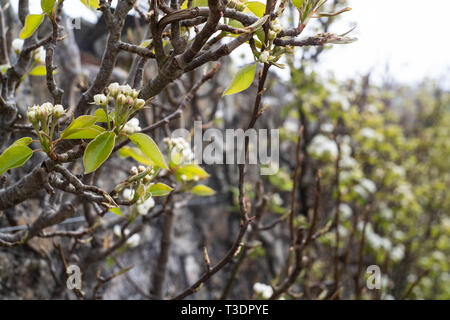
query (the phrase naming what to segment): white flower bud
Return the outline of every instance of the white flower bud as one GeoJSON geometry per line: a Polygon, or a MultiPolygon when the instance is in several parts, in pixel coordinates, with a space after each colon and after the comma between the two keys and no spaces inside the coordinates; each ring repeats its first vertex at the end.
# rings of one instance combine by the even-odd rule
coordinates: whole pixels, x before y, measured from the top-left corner
{"type": "Polygon", "coordinates": [[[96,105],[103,106],[107,104],[107,97],[103,94],[98,94],[94,96],[94,102],[96,105]]]}
{"type": "Polygon", "coordinates": [[[264,51],[260,54],[259,61],[263,63],[268,63],[268,59],[270,54],[268,50],[264,51]]]}
{"type": "Polygon", "coordinates": [[[141,131],[141,129],[139,125],[139,120],[136,118],[132,118],[125,124],[122,131],[126,133],[131,134],[141,131]]]}
{"type": "Polygon", "coordinates": [[[42,64],[45,63],[46,55],[46,53],[43,47],[39,47],[34,53],[34,57],[35,61],[42,64]]]}
{"type": "Polygon", "coordinates": [[[139,93],[139,91],[135,89],[132,89],[131,94],[130,92],[130,96],[134,98],[135,99],[138,97],[139,93]]]}
{"type": "Polygon", "coordinates": [[[54,106],[54,110],[53,113],[54,117],[59,118],[66,113],[65,112],[65,111],[63,106],[59,104],[54,106]]]}
{"type": "Polygon", "coordinates": [[[124,105],[126,103],[127,99],[127,97],[125,95],[121,94],[120,93],[117,97],[117,103],[121,105],[124,105]]]}
{"type": "Polygon", "coordinates": [[[124,190],[123,191],[123,195],[124,199],[128,200],[129,201],[133,200],[134,196],[134,192],[135,193],[133,189],[128,188],[124,190]]]}
{"type": "Polygon", "coordinates": [[[153,198],[151,197],[149,197],[149,198],[141,203],[136,204],[136,208],[139,214],[142,215],[147,215],[148,211],[155,206],[155,202],[153,198]]]}
{"type": "Polygon", "coordinates": [[[23,39],[17,39],[17,38],[13,40],[11,45],[13,50],[18,54],[19,54],[21,50],[22,52],[24,41],[23,39]]]}
{"type": "Polygon", "coordinates": [[[133,166],[130,171],[130,174],[133,175],[133,176],[138,174],[139,173],[137,167],[135,166],[133,166]]]}
{"type": "Polygon", "coordinates": [[[126,103],[124,103],[128,106],[130,106],[134,104],[134,99],[130,96],[129,95],[126,99],[126,103]]]}
{"type": "Polygon", "coordinates": [[[34,123],[35,121],[36,123],[36,113],[35,109],[31,108],[28,108],[27,115],[28,118],[30,122],[34,123]]]}
{"type": "Polygon", "coordinates": [[[138,246],[140,242],[140,235],[138,234],[134,234],[126,241],[128,242],[126,242],[128,246],[133,247],[131,248],[138,246]]]}
{"type": "Polygon", "coordinates": [[[119,86],[119,92],[127,96],[131,94],[132,90],[132,88],[128,85],[121,85],[123,86],[119,86]]]}
{"type": "Polygon", "coordinates": [[[108,87],[108,90],[109,94],[115,97],[118,93],[119,85],[117,82],[113,82],[115,83],[111,83],[108,87]]]}
{"type": "Polygon", "coordinates": [[[54,107],[53,106],[51,103],[48,102],[43,104],[38,108],[38,112],[37,115],[40,116],[41,119],[46,119],[53,114],[54,107]]]}
{"type": "Polygon", "coordinates": [[[139,173],[142,173],[146,171],[147,169],[145,166],[141,165],[137,167],[139,168],[138,169],[139,173]]]}
{"type": "Polygon", "coordinates": [[[136,99],[135,106],[136,104],[136,107],[140,109],[140,108],[144,107],[145,103],[145,100],[141,99],[136,99]]]}

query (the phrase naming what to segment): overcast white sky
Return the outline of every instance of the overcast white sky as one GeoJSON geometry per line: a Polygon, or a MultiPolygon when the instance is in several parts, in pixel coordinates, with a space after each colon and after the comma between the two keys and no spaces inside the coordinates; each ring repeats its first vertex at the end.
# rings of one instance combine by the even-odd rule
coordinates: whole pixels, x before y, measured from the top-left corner
{"type": "MultiPolygon", "coordinates": [[[[340,20],[333,26],[331,32],[340,33],[347,31],[349,26],[358,25],[352,35],[358,37],[358,41],[348,45],[336,45],[322,56],[322,60],[319,66],[321,74],[334,73],[337,78],[342,79],[364,74],[371,69],[375,79],[381,79],[388,64],[392,76],[398,81],[412,83],[418,82],[427,77],[441,79],[450,88],[450,58],[450,38],[448,34],[450,30],[450,0],[349,0],[349,5],[353,10],[342,15],[340,20]]],[[[81,15],[86,18],[93,17],[93,13],[81,6],[79,0],[65,0],[66,12],[72,15],[81,15]]],[[[32,0],[33,11],[40,12],[40,0],[32,0]]],[[[310,35],[311,31],[307,29],[304,36],[310,35]]]]}
{"type": "Polygon", "coordinates": [[[362,74],[372,69],[376,77],[380,78],[388,65],[392,76],[399,81],[406,82],[417,82],[427,77],[436,78],[446,82],[446,86],[450,89],[450,38],[448,33],[450,29],[450,0],[350,0],[348,5],[354,9],[342,15],[342,19],[332,26],[332,31],[337,33],[347,30],[350,25],[358,24],[353,34],[360,40],[348,45],[335,45],[333,49],[323,55],[321,67],[325,70],[332,70],[338,78],[353,77],[357,74],[362,74]]]}

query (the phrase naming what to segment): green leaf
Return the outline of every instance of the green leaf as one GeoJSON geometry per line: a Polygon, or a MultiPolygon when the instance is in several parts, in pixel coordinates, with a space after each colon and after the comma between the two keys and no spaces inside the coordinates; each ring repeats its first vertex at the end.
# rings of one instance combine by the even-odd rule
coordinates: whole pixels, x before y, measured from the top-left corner
{"type": "Polygon", "coordinates": [[[81,129],[89,128],[89,127],[93,126],[97,119],[95,116],[87,115],[83,115],[72,121],[70,125],[61,133],[61,139],[66,139],[66,137],[72,134],[77,132],[81,129]]]}
{"type": "Polygon", "coordinates": [[[30,137],[24,137],[22,138],[21,138],[15,141],[12,145],[13,146],[27,146],[32,143],[32,138],[30,137]]]}
{"type": "Polygon", "coordinates": [[[30,71],[30,75],[35,76],[45,76],[46,74],[46,67],[42,65],[38,65],[40,66],[37,66],[30,71]]]}
{"type": "Polygon", "coordinates": [[[157,183],[150,186],[149,186],[148,190],[151,194],[151,195],[155,197],[168,195],[168,194],[174,189],[169,186],[165,184],[161,183],[157,183]]]}
{"type": "Polygon", "coordinates": [[[119,151],[119,156],[126,158],[127,157],[131,157],[135,160],[142,164],[149,166],[153,166],[154,162],[150,159],[139,149],[135,147],[123,146],[119,151]]]}
{"type": "Polygon", "coordinates": [[[163,156],[156,143],[147,135],[143,133],[136,133],[129,136],[130,139],[155,165],[165,169],[168,169],[163,156]]]}
{"type": "Polygon", "coordinates": [[[247,8],[258,17],[263,17],[265,13],[266,7],[263,3],[255,1],[251,1],[246,3],[247,8]]]}
{"type": "Polygon", "coordinates": [[[10,65],[8,64],[4,64],[0,65],[0,72],[3,74],[5,74],[10,67],[10,65]]]}
{"type": "Polygon", "coordinates": [[[20,33],[20,38],[23,39],[29,38],[32,35],[42,22],[45,16],[44,14],[31,14],[26,17],[25,24],[20,33]]]}
{"type": "Polygon", "coordinates": [[[56,0],[41,0],[41,7],[44,13],[51,13],[54,7],[56,0]]]}
{"type": "Polygon", "coordinates": [[[247,89],[252,83],[255,75],[256,67],[256,63],[252,65],[248,65],[240,69],[233,78],[229,87],[224,91],[223,96],[234,94],[242,91],[247,89]]]}
{"type": "Polygon", "coordinates": [[[292,2],[297,9],[300,9],[303,4],[304,0],[292,0],[292,2]]]}
{"type": "MultiPolygon", "coordinates": [[[[100,108],[94,112],[94,116],[97,118],[97,122],[105,123],[107,122],[107,118],[104,110],[100,108]]],[[[108,115],[109,121],[112,121],[114,118],[114,111],[113,111],[108,115]]]]}
{"type": "Polygon", "coordinates": [[[196,179],[200,180],[205,179],[209,177],[209,175],[204,169],[199,166],[195,164],[188,164],[181,167],[176,170],[176,176],[177,180],[182,181],[190,181],[196,179]]]}
{"type": "Polygon", "coordinates": [[[191,193],[195,195],[204,196],[210,196],[215,194],[216,192],[211,188],[205,185],[199,184],[198,184],[191,189],[191,193]]]}
{"type": "Polygon", "coordinates": [[[119,207],[114,207],[116,208],[111,208],[109,211],[119,216],[122,216],[122,213],[119,207]]]}
{"type": "Polygon", "coordinates": [[[87,128],[74,129],[71,133],[70,133],[63,138],[65,139],[93,139],[103,132],[105,132],[105,129],[99,126],[95,125],[92,126],[87,128]]]}
{"type": "Polygon", "coordinates": [[[102,133],[89,143],[86,149],[84,154],[83,161],[85,169],[85,173],[89,173],[95,171],[103,162],[107,160],[111,153],[114,147],[116,136],[114,132],[107,131],[102,133]]]}
{"type": "Polygon", "coordinates": [[[100,8],[99,1],[100,0],[80,0],[87,8],[92,9],[96,9],[100,8]]]}
{"type": "Polygon", "coordinates": [[[28,139],[32,138],[22,138],[14,143],[3,152],[0,156],[0,175],[1,175],[8,170],[14,168],[19,167],[25,164],[31,157],[33,153],[31,149],[26,146],[28,139]],[[22,139],[27,139],[26,141],[22,139]]]}
{"type": "MultiPolygon", "coordinates": [[[[208,7],[208,1],[206,0],[193,0],[191,6],[191,8],[198,7],[208,7]]],[[[187,1],[184,1],[182,5],[181,4],[181,9],[187,9],[187,1]]]]}

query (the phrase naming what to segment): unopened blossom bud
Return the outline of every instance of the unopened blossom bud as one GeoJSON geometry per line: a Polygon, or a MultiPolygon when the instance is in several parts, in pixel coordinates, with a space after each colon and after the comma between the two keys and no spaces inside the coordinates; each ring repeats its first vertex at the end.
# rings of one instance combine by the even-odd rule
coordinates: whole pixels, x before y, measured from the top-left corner
{"type": "Polygon", "coordinates": [[[33,123],[36,122],[36,109],[33,107],[29,108],[28,107],[27,116],[29,120],[29,121],[33,123]]]}
{"type": "Polygon", "coordinates": [[[95,104],[101,106],[106,105],[107,101],[107,97],[103,94],[98,94],[94,96],[94,100],[95,104]]]}
{"type": "Polygon", "coordinates": [[[48,102],[41,105],[38,110],[41,111],[37,114],[40,115],[41,119],[45,119],[53,114],[53,110],[54,108],[52,104],[48,102]]]}
{"type": "Polygon", "coordinates": [[[59,118],[63,115],[64,115],[65,111],[63,106],[59,104],[54,106],[54,110],[53,113],[54,117],[59,118]]]}
{"type": "Polygon", "coordinates": [[[135,99],[138,97],[139,93],[139,91],[134,89],[133,88],[130,94],[130,96],[134,98],[135,99]]]}
{"type": "Polygon", "coordinates": [[[129,97],[126,97],[126,102],[125,104],[129,106],[133,105],[134,104],[134,100],[131,96],[127,96],[129,97]]]}
{"type": "Polygon", "coordinates": [[[142,173],[146,171],[148,169],[144,166],[140,165],[138,168],[139,173],[142,173]]]}
{"type": "Polygon", "coordinates": [[[112,83],[108,86],[108,91],[110,95],[114,97],[118,94],[119,84],[116,82],[112,83]]]}
{"type": "Polygon", "coordinates": [[[144,107],[145,103],[145,100],[141,99],[137,99],[135,103],[137,109],[138,107],[139,109],[143,107],[144,107]]]}
{"type": "Polygon", "coordinates": [[[272,30],[269,30],[268,33],[268,39],[270,40],[274,40],[276,37],[277,33],[272,30]]]}
{"type": "Polygon", "coordinates": [[[127,97],[125,95],[121,94],[120,93],[117,97],[117,103],[121,105],[124,105],[126,103],[127,97]]]}
{"type": "Polygon", "coordinates": [[[123,94],[129,96],[132,90],[132,88],[128,85],[121,85],[123,86],[119,86],[119,92],[123,94]]]}
{"type": "Polygon", "coordinates": [[[272,22],[271,30],[272,30],[277,34],[281,32],[282,30],[282,28],[280,24],[275,20],[273,21],[272,22]]]}
{"type": "Polygon", "coordinates": [[[268,63],[268,59],[270,54],[269,55],[269,51],[265,50],[267,51],[264,51],[260,54],[259,61],[263,63],[268,63]]]}
{"type": "Polygon", "coordinates": [[[42,64],[45,63],[46,55],[46,53],[43,47],[39,47],[34,53],[34,57],[35,61],[42,64]]]}
{"type": "Polygon", "coordinates": [[[152,179],[151,175],[149,174],[147,174],[143,179],[143,180],[145,184],[149,183],[152,179]]]}
{"type": "Polygon", "coordinates": [[[136,166],[133,166],[130,171],[131,176],[132,175],[136,175],[138,174],[138,170],[136,166]]]}
{"type": "Polygon", "coordinates": [[[24,41],[23,39],[14,39],[12,42],[11,46],[14,51],[17,54],[19,54],[23,47],[24,41]]]}

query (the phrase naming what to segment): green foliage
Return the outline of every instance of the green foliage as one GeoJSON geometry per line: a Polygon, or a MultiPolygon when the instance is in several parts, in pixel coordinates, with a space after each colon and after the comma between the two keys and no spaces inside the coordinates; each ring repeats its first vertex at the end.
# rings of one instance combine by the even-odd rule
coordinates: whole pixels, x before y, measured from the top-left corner
{"type": "Polygon", "coordinates": [[[147,191],[151,193],[151,195],[157,197],[162,196],[166,196],[174,189],[169,186],[165,184],[161,183],[156,183],[151,185],[150,185],[147,191]]]}
{"type": "Polygon", "coordinates": [[[191,190],[191,193],[195,195],[204,196],[210,196],[215,194],[215,191],[211,188],[207,186],[202,184],[197,184],[199,185],[195,185],[191,190]]]}
{"type": "Polygon", "coordinates": [[[234,94],[246,90],[252,84],[255,74],[256,68],[256,64],[251,64],[253,65],[248,65],[240,69],[234,76],[230,84],[226,90],[224,91],[223,96],[234,94]]]}
{"type": "Polygon", "coordinates": [[[55,5],[56,1],[57,0],[41,0],[41,7],[43,11],[43,12],[48,14],[51,13],[55,5]]]}
{"type": "Polygon", "coordinates": [[[248,1],[250,2],[246,2],[246,7],[253,13],[258,17],[263,17],[266,9],[266,7],[263,3],[256,1],[248,1]]]}
{"type": "Polygon", "coordinates": [[[152,161],[154,165],[160,167],[164,169],[168,169],[163,156],[156,143],[148,135],[141,133],[136,133],[129,136],[130,140],[135,144],[140,151],[144,154],[152,161]]]}
{"type": "Polygon", "coordinates": [[[22,166],[30,159],[33,153],[31,149],[27,146],[32,142],[32,138],[26,137],[16,141],[9,147],[0,155],[0,175],[1,175],[8,170],[22,166]]]}
{"type": "Polygon", "coordinates": [[[45,16],[44,14],[31,14],[26,17],[25,24],[20,33],[20,38],[22,39],[26,39],[30,37],[36,30],[42,22],[45,16]]]}
{"type": "MultiPolygon", "coordinates": [[[[72,121],[70,125],[61,133],[61,139],[73,139],[75,138],[71,138],[76,134],[77,136],[81,136],[84,134],[83,133],[89,136],[91,136],[92,133],[88,129],[92,128],[97,120],[98,119],[94,116],[87,115],[83,115],[72,121]]],[[[75,139],[79,139],[81,138],[77,138],[75,139]]],[[[96,130],[96,128],[93,129],[96,130]]],[[[85,138],[88,139],[88,137],[85,138]]]]}
{"type": "Polygon", "coordinates": [[[107,160],[111,153],[114,147],[116,136],[113,132],[107,131],[102,133],[89,143],[86,149],[84,154],[83,161],[85,169],[85,173],[89,173],[95,171],[103,162],[107,160]]]}

